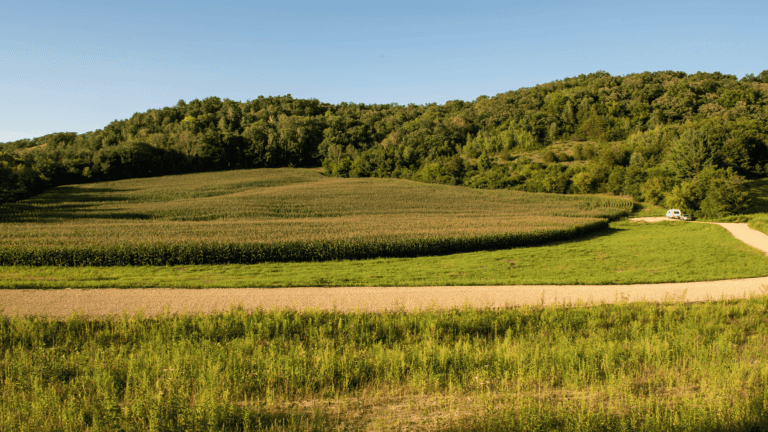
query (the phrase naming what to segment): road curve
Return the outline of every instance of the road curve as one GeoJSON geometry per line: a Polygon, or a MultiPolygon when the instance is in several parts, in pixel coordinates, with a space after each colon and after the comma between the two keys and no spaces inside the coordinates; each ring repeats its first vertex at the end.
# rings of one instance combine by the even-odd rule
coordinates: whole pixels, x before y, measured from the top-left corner
{"type": "MultiPolygon", "coordinates": [[[[202,289],[128,289],[0,290],[0,308],[4,315],[40,315],[62,318],[75,312],[88,316],[100,316],[132,314],[142,311],[147,316],[165,313],[203,313],[228,310],[234,305],[242,305],[245,309],[255,308],[334,309],[345,311],[362,311],[443,309],[463,306],[495,308],[516,305],[565,305],[583,303],[612,303],[620,301],[701,301],[748,297],[767,293],[768,277],[699,282],[623,285],[544,285],[476,286],[385,287],[202,289]]],[[[768,254],[768,236],[741,223],[719,223],[739,240],[768,254]]],[[[665,218],[636,218],[629,221],[650,222],[665,218]]]]}

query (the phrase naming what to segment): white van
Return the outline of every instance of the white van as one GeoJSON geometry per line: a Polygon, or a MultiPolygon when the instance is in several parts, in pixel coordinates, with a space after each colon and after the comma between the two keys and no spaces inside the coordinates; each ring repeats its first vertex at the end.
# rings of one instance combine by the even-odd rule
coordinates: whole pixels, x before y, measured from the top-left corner
{"type": "Polygon", "coordinates": [[[669,209],[666,213],[666,217],[672,219],[677,219],[685,221],[690,220],[690,216],[687,214],[682,213],[681,210],[677,209],[669,209]]]}

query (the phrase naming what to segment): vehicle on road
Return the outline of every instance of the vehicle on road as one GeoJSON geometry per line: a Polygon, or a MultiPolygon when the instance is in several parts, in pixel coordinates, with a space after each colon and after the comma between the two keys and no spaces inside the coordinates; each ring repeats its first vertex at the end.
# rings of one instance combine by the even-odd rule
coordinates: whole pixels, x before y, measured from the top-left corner
{"type": "Polygon", "coordinates": [[[666,213],[666,217],[672,219],[674,219],[686,221],[691,220],[691,216],[682,212],[681,210],[677,209],[669,209],[666,213]]]}

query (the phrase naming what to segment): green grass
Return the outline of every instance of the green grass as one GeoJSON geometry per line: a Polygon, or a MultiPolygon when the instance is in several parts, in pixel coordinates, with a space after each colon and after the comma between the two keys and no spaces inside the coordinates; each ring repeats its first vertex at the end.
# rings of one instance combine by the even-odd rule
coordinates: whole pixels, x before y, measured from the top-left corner
{"type": "Polygon", "coordinates": [[[646,224],[619,221],[610,224],[610,228],[577,240],[550,243],[543,246],[405,259],[381,259],[294,263],[268,263],[252,265],[188,266],[86,267],[79,268],[11,266],[0,267],[0,288],[37,288],[176,287],[181,288],[328,286],[411,286],[456,285],[557,284],[619,284],[677,282],[768,276],[768,259],[763,253],[736,240],[724,229],[716,225],[673,222],[646,224]]]}
{"type": "Polygon", "coordinates": [[[667,208],[662,207],[649,203],[637,203],[632,217],[664,217],[666,214],[667,208]]]}
{"type": "Polygon", "coordinates": [[[208,315],[123,316],[94,320],[73,316],[63,321],[29,317],[0,317],[0,430],[36,431],[83,430],[163,431],[182,430],[517,430],[618,431],[639,430],[696,431],[700,430],[751,431],[768,429],[768,296],[742,300],[685,304],[627,304],[563,307],[528,307],[494,310],[458,309],[443,311],[364,313],[274,311],[233,309],[227,313],[208,315]]]}
{"type": "Polygon", "coordinates": [[[442,185],[425,184],[395,179],[346,179],[325,177],[311,169],[263,169],[209,173],[65,186],[18,203],[0,206],[0,265],[53,265],[62,266],[117,265],[246,264],[272,262],[421,256],[536,244],[557,239],[572,238],[605,226],[606,220],[628,214],[633,204],[625,199],[597,196],[569,196],[508,191],[486,191],[442,185]]]}

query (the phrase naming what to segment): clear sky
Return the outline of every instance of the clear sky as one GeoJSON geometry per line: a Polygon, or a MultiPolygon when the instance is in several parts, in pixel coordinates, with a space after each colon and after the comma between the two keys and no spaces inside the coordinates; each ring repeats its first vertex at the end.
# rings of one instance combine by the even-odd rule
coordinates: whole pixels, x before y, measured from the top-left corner
{"type": "Polygon", "coordinates": [[[721,72],[741,76],[768,70],[768,1],[550,1],[349,1],[121,1],[33,1],[3,0],[0,10],[0,142],[65,131],[84,133],[150,109],[176,105],[177,101],[214,96],[240,101],[285,94],[333,103],[345,102],[418,104],[459,99],[468,100],[600,70],[616,75],[660,70],[721,72]]]}

